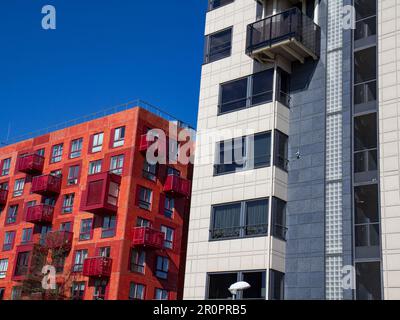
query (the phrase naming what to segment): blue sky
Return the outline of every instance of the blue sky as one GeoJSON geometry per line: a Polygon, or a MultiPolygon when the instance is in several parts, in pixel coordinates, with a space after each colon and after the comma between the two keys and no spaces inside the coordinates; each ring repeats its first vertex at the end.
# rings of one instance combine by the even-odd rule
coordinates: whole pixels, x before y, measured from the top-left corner
{"type": "Polygon", "coordinates": [[[6,140],[9,123],[11,126],[11,136],[15,136],[104,109],[133,99],[140,98],[158,106],[192,125],[196,125],[201,66],[202,60],[204,22],[207,0],[158,0],[150,1],[128,0],[0,0],[0,141],[6,140]],[[57,30],[43,30],[41,26],[41,9],[46,4],[54,5],[57,11],[57,30]]]}

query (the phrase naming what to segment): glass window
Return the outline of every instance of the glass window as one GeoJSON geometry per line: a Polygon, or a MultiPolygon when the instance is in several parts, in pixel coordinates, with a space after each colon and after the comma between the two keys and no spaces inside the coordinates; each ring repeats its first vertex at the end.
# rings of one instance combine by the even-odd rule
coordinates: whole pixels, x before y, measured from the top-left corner
{"type": "Polygon", "coordinates": [[[267,222],[268,214],[268,199],[263,199],[261,200],[249,201],[245,203],[246,214],[246,218],[245,235],[247,236],[262,235],[266,235],[268,231],[268,220],[267,222]]]}
{"type": "Polygon", "coordinates": [[[113,147],[119,147],[124,145],[125,133],[125,127],[120,127],[115,129],[114,134],[113,147]]]}
{"type": "Polygon", "coordinates": [[[165,236],[164,241],[164,248],[171,249],[173,248],[174,236],[174,229],[173,229],[169,227],[161,225],[161,232],[163,232],[165,236]]]}
{"type": "Polygon", "coordinates": [[[155,291],[155,297],[153,297],[157,300],[169,300],[169,293],[168,291],[164,289],[156,288],[155,291]]]}
{"type": "Polygon", "coordinates": [[[96,279],[94,282],[94,291],[93,300],[105,300],[106,291],[108,282],[107,279],[96,279]]]}
{"type": "Polygon", "coordinates": [[[50,231],[51,233],[52,228],[53,227],[49,226],[44,225],[39,228],[41,228],[40,231],[40,244],[43,245],[45,244],[45,241],[47,236],[50,231]]]}
{"type": "Polygon", "coordinates": [[[12,249],[14,245],[15,235],[15,231],[6,231],[5,234],[3,244],[3,251],[7,251],[12,250],[12,249]]]}
{"type": "Polygon", "coordinates": [[[246,137],[241,138],[237,138],[220,142],[217,146],[217,158],[216,163],[214,167],[214,175],[232,173],[245,168],[246,162],[246,137]]]}
{"type": "Polygon", "coordinates": [[[250,288],[242,292],[242,299],[261,299],[265,300],[266,296],[266,272],[243,272],[241,280],[246,282],[250,284],[250,288]]]}
{"type": "Polygon", "coordinates": [[[151,222],[149,220],[139,217],[138,216],[136,226],[139,227],[151,227],[151,222]]]}
{"type": "Polygon", "coordinates": [[[13,205],[8,208],[6,220],[6,224],[12,224],[17,222],[18,209],[18,205],[13,205]]]}
{"type": "Polygon", "coordinates": [[[240,237],[240,225],[241,207],[241,203],[234,203],[236,204],[221,205],[213,207],[212,225],[211,236],[212,239],[235,238],[240,237]]]}
{"type": "Polygon", "coordinates": [[[150,210],[151,209],[152,191],[153,190],[143,187],[139,187],[139,199],[138,203],[139,207],[146,210],[150,210]]]}
{"type": "Polygon", "coordinates": [[[4,176],[9,175],[10,171],[11,163],[11,158],[6,158],[8,159],[4,159],[1,163],[2,168],[1,169],[1,176],[4,176]]]}
{"type": "Polygon", "coordinates": [[[29,264],[30,252],[19,252],[17,256],[17,261],[16,263],[14,275],[17,276],[19,276],[24,275],[28,273],[29,264]]]}
{"type": "Polygon", "coordinates": [[[130,286],[129,299],[132,300],[144,300],[145,294],[145,286],[141,284],[135,283],[132,282],[130,286]]]}
{"type": "Polygon", "coordinates": [[[12,300],[19,300],[21,298],[22,292],[22,287],[20,286],[15,286],[12,288],[11,299],[12,300]]]}
{"type": "Polygon", "coordinates": [[[6,276],[6,275],[8,268],[8,259],[0,259],[0,279],[4,279],[6,276]]]}
{"type": "Polygon", "coordinates": [[[251,104],[254,105],[273,101],[273,87],[274,69],[268,69],[266,71],[254,74],[252,77],[252,91],[251,104]]]}
{"type": "Polygon", "coordinates": [[[273,206],[272,207],[272,219],[273,227],[271,231],[273,236],[282,240],[286,240],[286,234],[287,230],[286,225],[286,202],[278,198],[274,197],[273,196],[272,202],[273,206]]]}
{"type": "Polygon", "coordinates": [[[130,270],[130,271],[144,274],[145,270],[145,258],[146,256],[145,251],[137,249],[132,249],[131,253],[130,270]]]}
{"type": "Polygon", "coordinates": [[[84,250],[80,250],[76,251],[74,261],[73,271],[76,272],[81,272],[83,269],[83,264],[88,255],[88,253],[87,249],[82,249],[84,250]]]}
{"type": "Polygon", "coordinates": [[[71,289],[71,295],[72,300],[83,300],[85,291],[85,282],[73,282],[71,289]]]}
{"type": "Polygon", "coordinates": [[[363,150],[368,149],[377,149],[377,124],[376,113],[372,113],[366,115],[355,117],[354,122],[354,147],[355,151],[363,150]]]}
{"type": "Polygon", "coordinates": [[[23,178],[15,180],[14,186],[14,190],[13,195],[15,197],[22,196],[24,191],[25,182],[25,178],[23,178]]]}
{"type": "Polygon", "coordinates": [[[288,156],[288,136],[284,134],[277,130],[275,130],[275,150],[274,161],[274,165],[283,170],[287,171],[289,161],[288,156]]]}
{"type": "Polygon", "coordinates": [[[156,266],[156,276],[161,279],[167,279],[168,275],[169,264],[169,260],[168,257],[159,256],[157,257],[156,266]]]}
{"type": "Polygon", "coordinates": [[[156,181],[157,164],[149,164],[145,159],[143,169],[143,177],[147,179],[152,181],[156,181]]]}
{"type": "Polygon", "coordinates": [[[354,65],[355,63],[354,72],[354,80],[355,84],[362,83],[372,80],[376,80],[376,63],[377,59],[376,54],[376,47],[372,47],[355,52],[354,57],[354,65]]]}
{"type": "Polygon", "coordinates": [[[110,172],[114,173],[115,174],[121,175],[123,171],[124,161],[124,155],[119,155],[111,158],[110,167],[110,172]]]}
{"type": "Polygon", "coordinates": [[[63,148],[63,144],[61,144],[53,146],[52,150],[51,163],[53,163],[60,162],[62,159],[63,148]]]}
{"type": "Polygon", "coordinates": [[[67,184],[70,185],[74,185],[78,183],[80,170],[80,166],[72,166],[69,168],[67,184]]]}
{"type": "Polygon", "coordinates": [[[233,0],[209,0],[209,10],[213,10],[226,5],[231,3],[235,1],[233,0]]]}
{"type": "Polygon", "coordinates": [[[208,274],[208,282],[207,299],[231,299],[232,295],[228,289],[230,286],[238,281],[238,273],[221,273],[217,274],[208,274]]]}
{"type": "Polygon", "coordinates": [[[104,140],[104,133],[97,133],[92,136],[92,143],[91,152],[93,153],[100,152],[102,149],[103,142],[104,140]]]}
{"type": "Polygon", "coordinates": [[[31,241],[32,240],[32,236],[33,230],[32,228],[27,228],[23,229],[21,242],[23,243],[27,243],[31,241]]]}
{"type": "Polygon", "coordinates": [[[70,157],[71,159],[80,157],[81,155],[83,140],[83,138],[79,138],[79,139],[74,140],[71,142],[71,146],[70,157]]]}
{"type": "Polygon", "coordinates": [[[165,197],[164,210],[164,216],[171,219],[172,217],[173,219],[174,203],[174,198],[172,197],[167,196],[165,197]]]}
{"type": "Polygon", "coordinates": [[[382,300],[381,287],[381,273],[380,262],[363,262],[359,263],[356,263],[356,300],[382,300]]]}
{"type": "Polygon", "coordinates": [[[355,0],[354,3],[356,11],[356,20],[358,20],[376,15],[377,10],[376,7],[376,1],[366,0],[355,0]]]}
{"type": "Polygon", "coordinates": [[[100,257],[109,258],[111,257],[111,247],[100,247],[99,250],[98,254],[100,257]]]}
{"type": "Polygon", "coordinates": [[[43,148],[39,149],[36,151],[37,156],[38,155],[44,157],[45,153],[45,149],[43,148]]]}
{"type": "Polygon", "coordinates": [[[168,177],[169,175],[178,176],[179,178],[180,174],[180,171],[174,168],[169,166],[168,168],[167,166],[167,173],[168,177]]]}
{"type": "Polygon", "coordinates": [[[60,231],[64,231],[71,232],[72,228],[72,223],[70,222],[65,222],[61,224],[60,227],[60,231]]]}
{"type": "Polygon", "coordinates": [[[0,301],[3,300],[4,300],[5,288],[1,288],[0,286],[0,301]]]}
{"type": "Polygon", "coordinates": [[[120,189],[120,185],[114,182],[110,182],[109,185],[109,191],[107,200],[108,204],[115,206],[119,205],[118,204],[118,200],[120,189]]]}
{"type": "Polygon", "coordinates": [[[92,235],[92,224],[93,220],[91,219],[82,219],[81,222],[79,238],[80,241],[89,240],[91,239],[92,235]]]}
{"type": "Polygon", "coordinates": [[[284,300],[284,273],[279,272],[274,270],[270,270],[270,286],[269,284],[270,292],[270,300],[284,300]]]}
{"type": "Polygon", "coordinates": [[[73,193],[69,194],[64,195],[63,200],[63,202],[61,212],[64,213],[72,213],[73,211],[74,202],[75,194],[73,193]]]}
{"type": "Polygon", "coordinates": [[[221,100],[219,110],[220,114],[226,113],[245,108],[247,105],[247,94],[248,78],[238,80],[234,81],[221,85],[221,100]]]}
{"type": "Polygon", "coordinates": [[[97,160],[89,163],[89,175],[100,173],[102,169],[102,160],[97,160]]]}
{"type": "Polygon", "coordinates": [[[270,165],[271,153],[271,137],[270,133],[263,133],[259,134],[255,134],[254,139],[253,146],[251,150],[249,150],[249,157],[253,162],[254,168],[264,167],[270,165]]]}
{"type": "Polygon", "coordinates": [[[102,238],[107,238],[114,237],[116,232],[116,216],[105,216],[104,218],[103,216],[102,233],[102,238]]]}
{"type": "Polygon", "coordinates": [[[232,28],[230,28],[207,36],[206,35],[205,48],[205,54],[204,63],[208,63],[216,61],[231,56],[232,34],[232,28]]]}

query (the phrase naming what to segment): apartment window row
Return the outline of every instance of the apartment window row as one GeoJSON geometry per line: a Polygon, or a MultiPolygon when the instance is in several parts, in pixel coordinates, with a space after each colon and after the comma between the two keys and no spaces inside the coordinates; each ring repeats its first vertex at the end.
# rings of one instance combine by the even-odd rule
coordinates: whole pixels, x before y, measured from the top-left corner
{"type": "MultiPolygon", "coordinates": [[[[120,147],[124,145],[126,128],[124,127],[120,127],[112,130],[112,138],[110,142],[110,147],[115,148],[120,147]]],[[[92,153],[96,153],[102,151],[104,139],[104,133],[96,133],[90,137],[89,152],[92,153]]],[[[83,142],[83,138],[77,138],[79,139],[72,140],[70,145],[69,158],[74,159],[80,157],[82,154],[83,142]]],[[[52,163],[56,163],[61,161],[63,156],[64,146],[65,144],[61,143],[53,146],[52,145],[50,161],[52,163]]],[[[11,158],[7,158],[0,162],[0,176],[5,176],[10,174],[11,162],[11,158]]],[[[39,149],[36,153],[44,157],[44,149],[39,149]]]]}
{"type": "MultiPolygon", "coordinates": [[[[145,210],[150,211],[152,207],[153,197],[153,191],[150,189],[142,186],[138,186],[138,191],[137,204],[140,208],[145,210]]],[[[173,197],[162,194],[160,196],[159,212],[168,218],[172,219],[173,217],[175,205],[175,200],[173,197]]]]}
{"type": "MultiPolygon", "coordinates": [[[[143,300],[145,299],[146,289],[146,285],[138,283],[133,282],[130,284],[129,299],[132,300],[143,300]]],[[[154,292],[154,296],[153,296],[155,300],[169,300],[169,291],[161,288],[155,288],[154,292]]]]}
{"type": "MultiPolygon", "coordinates": [[[[136,273],[145,274],[146,258],[146,251],[138,249],[131,249],[130,266],[130,271],[136,273]]],[[[155,271],[156,276],[161,279],[167,279],[169,270],[169,261],[168,257],[162,256],[157,256],[156,260],[155,271]]]]}
{"type": "MultiPolygon", "coordinates": [[[[214,168],[214,175],[226,174],[235,172],[260,168],[270,166],[272,150],[271,145],[271,132],[264,132],[256,134],[223,141],[217,143],[216,158],[214,168]]],[[[274,165],[286,171],[289,160],[288,159],[288,136],[275,129],[275,144],[273,161],[274,165]]]]}
{"type": "MultiPolygon", "coordinates": [[[[222,272],[220,273],[209,273],[207,276],[207,299],[232,299],[233,297],[229,290],[228,290],[231,285],[239,281],[244,281],[250,284],[251,288],[241,291],[240,290],[234,298],[238,300],[244,299],[261,300],[266,300],[266,289],[267,281],[266,276],[267,271],[263,270],[256,270],[254,271],[222,272]]],[[[284,300],[284,274],[275,270],[270,269],[269,293],[269,300],[284,300]]]]}
{"type": "MultiPolygon", "coordinates": [[[[216,205],[212,207],[211,221],[210,226],[210,240],[221,240],[242,238],[247,237],[264,236],[268,236],[269,212],[269,198],[262,199],[250,200],[226,204],[216,205]]],[[[286,238],[286,204],[283,200],[273,197],[272,200],[272,223],[271,230],[272,236],[285,240],[286,238]]]]}

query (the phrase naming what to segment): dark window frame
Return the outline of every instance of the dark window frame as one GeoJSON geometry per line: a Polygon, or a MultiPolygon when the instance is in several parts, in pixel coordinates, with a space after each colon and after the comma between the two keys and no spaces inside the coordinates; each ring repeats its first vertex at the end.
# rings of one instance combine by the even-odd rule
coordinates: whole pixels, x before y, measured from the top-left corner
{"type": "MultiPolygon", "coordinates": [[[[204,60],[203,64],[206,64],[214,62],[230,57],[232,53],[233,33],[233,26],[212,33],[205,36],[204,47],[204,60]],[[212,53],[210,52],[211,48],[211,43],[212,39],[211,38],[223,33],[228,32],[226,31],[230,31],[230,39],[229,43],[230,43],[229,49],[224,49],[227,51],[229,50],[229,54],[227,53],[221,57],[212,59],[210,59],[210,56],[212,56],[212,53]]],[[[221,50],[222,52],[225,50],[221,50]]],[[[216,52],[219,53],[221,52],[216,52]]]]}

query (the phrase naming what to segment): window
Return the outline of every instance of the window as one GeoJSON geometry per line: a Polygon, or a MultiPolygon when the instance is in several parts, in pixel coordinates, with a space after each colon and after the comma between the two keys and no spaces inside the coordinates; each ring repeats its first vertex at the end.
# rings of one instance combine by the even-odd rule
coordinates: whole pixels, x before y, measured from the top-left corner
{"type": "Polygon", "coordinates": [[[1,176],[4,176],[9,175],[10,171],[11,163],[11,158],[8,158],[0,162],[1,166],[1,176]]]}
{"type": "Polygon", "coordinates": [[[213,10],[226,5],[231,3],[235,1],[233,0],[209,0],[209,2],[208,11],[213,10]]]}
{"type": "Polygon", "coordinates": [[[31,228],[25,228],[27,229],[23,229],[21,242],[24,243],[30,243],[28,242],[32,241],[32,237],[33,229],[31,228]]]}
{"type": "Polygon", "coordinates": [[[67,184],[70,185],[75,185],[78,183],[79,177],[80,166],[72,166],[69,168],[67,184]]]}
{"type": "Polygon", "coordinates": [[[102,151],[102,147],[104,139],[104,133],[97,133],[92,136],[92,140],[91,153],[94,153],[102,151]]]}
{"type": "Polygon", "coordinates": [[[56,170],[51,171],[50,175],[51,174],[53,176],[57,177],[61,177],[62,175],[62,170],[58,169],[56,170]]]}
{"type": "Polygon", "coordinates": [[[156,276],[161,279],[167,279],[168,275],[169,264],[169,260],[168,257],[159,256],[157,257],[156,266],[156,276]]]}
{"type": "Polygon", "coordinates": [[[252,286],[248,289],[243,291],[238,292],[235,298],[238,299],[266,299],[266,271],[244,271],[242,272],[230,272],[224,273],[208,274],[208,278],[207,299],[232,299],[232,295],[228,289],[232,284],[239,281],[243,281],[247,282],[252,286]]]}
{"type": "Polygon", "coordinates": [[[105,300],[106,291],[108,282],[106,279],[95,279],[94,284],[94,291],[93,300],[105,300]]]}
{"type": "Polygon", "coordinates": [[[151,227],[151,222],[149,220],[139,217],[137,218],[137,222],[136,226],[139,227],[151,227]]]}
{"type": "Polygon", "coordinates": [[[145,159],[143,169],[143,177],[147,179],[152,181],[156,181],[157,164],[149,164],[145,159]]]}
{"type": "Polygon", "coordinates": [[[270,166],[271,160],[271,135],[270,131],[265,133],[259,133],[254,135],[232,139],[217,143],[216,162],[214,166],[214,175],[233,173],[237,171],[255,169],[267,166],[270,166]]]}
{"type": "Polygon", "coordinates": [[[14,187],[13,197],[15,197],[22,196],[24,191],[25,181],[25,180],[26,179],[23,178],[15,180],[14,187]]]}
{"type": "Polygon", "coordinates": [[[262,199],[258,200],[244,201],[230,204],[218,205],[212,207],[212,220],[210,234],[210,239],[214,240],[245,237],[252,236],[263,236],[267,235],[268,229],[268,208],[269,206],[268,199],[262,199]]]}
{"type": "Polygon", "coordinates": [[[100,247],[99,250],[98,254],[100,257],[109,258],[111,257],[111,247],[100,247]]]}
{"type": "Polygon", "coordinates": [[[36,154],[42,157],[46,156],[45,155],[45,149],[43,148],[39,149],[36,151],[36,154]]]}
{"type": "Polygon", "coordinates": [[[20,286],[15,286],[12,288],[11,299],[12,300],[19,300],[21,298],[22,292],[22,287],[20,286]]]}
{"type": "Polygon", "coordinates": [[[108,196],[107,200],[108,204],[112,205],[117,206],[120,189],[120,185],[114,182],[110,182],[109,185],[108,196]]]}
{"type": "Polygon", "coordinates": [[[17,256],[17,260],[14,274],[15,276],[19,276],[24,275],[28,273],[29,264],[30,256],[30,252],[19,252],[17,256]]]}
{"type": "Polygon", "coordinates": [[[116,232],[116,216],[105,216],[104,218],[103,216],[102,232],[101,237],[103,238],[107,238],[114,237],[116,232]]]}
{"type": "Polygon", "coordinates": [[[79,238],[80,241],[90,240],[92,236],[92,224],[93,220],[91,219],[82,219],[81,222],[79,238]]]}
{"type": "Polygon", "coordinates": [[[261,72],[255,74],[247,77],[221,84],[220,91],[219,114],[227,113],[269,102],[273,101],[273,87],[274,69],[268,69],[268,70],[261,72]]]}
{"type": "Polygon", "coordinates": [[[6,276],[6,275],[8,268],[8,259],[0,259],[0,279],[4,279],[6,276]]]}
{"type": "Polygon", "coordinates": [[[0,183],[0,190],[8,190],[9,186],[8,182],[4,182],[0,183]]]}
{"type": "Polygon", "coordinates": [[[167,167],[167,173],[168,177],[169,175],[178,176],[179,178],[180,174],[180,171],[172,167],[167,167]]]}
{"type": "Polygon", "coordinates": [[[287,172],[289,160],[288,159],[288,136],[284,134],[277,130],[275,130],[275,148],[274,161],[274,165],[281,169],[287,172]]]}
{"type": "Polygon", "coordinates": [[[56,163],[61,161],[62,159],[63,148],[63,144],[61,144],[53,146],[52,150],[51,163],[56,163]]]}
{"type": "Polygon", "coordinates": [[[119,155],[111,158],[110,167],[110,172],[114,173],[115,174],[121,175],[123,171],[124,161],[124,155],[119,155]]]}
{"type": "Polygon", "coordinates": [[[71,289],[71,299],[74,300],[83,300],[85,291],[85,282],[73,282],[71,289]]]}
{"type": "Polygon", "coordinates": [[[164,208],[164,216],[168,218],[172,218],[173,217],[174,205],[174,198],[172,197],[167,196],[165,197],[164,208]]]}
{"type": "Polygon", "coordinates": [[[119,127],[114,130],[114,134],[113,147],[119,147],[124,145],[125,133],[125,127],[119,127]]]}
{"type": "Polygon", "coordinates": [[[144,300],[145,294],[145,286],[141,284],[133,283],[133,281],[130,285],[129,299],[132,300],[144,300]]]}
{"type": "Polygon", "coordinates": [[[155,290],[155,294],[154,299],[159,300],[169,300],[169,293],[168,291],[164,289],[156,288],[155,290]]]}
{"type": "Polygon", "coordinates": [[[63,273],[65,264],[66,257],[66,253],[61,253],[59,254],[58,254],[52,258],[52,263],[54,266],[56,270],[56,273],[63,273]]]}
{"type": "Polygon", "coordinates": [[[3,300],[4,300],[5,288],[1,288],[0,286],[0,301],[3,300]]]}
{"type": "Polygon", "coordinates": [[[381,285],[381,271],[380,262],[376,261],[377,262],[362,262],[356,263],[356,300],[382,300],[381,285]]]}
{"type": "Polygon", "coordinates": [[[78,138],[80,139],[73,140],[71,144],[70,159],[72,159],[80,157],[81,155],[83,140],[83,138],[78,138]]]}
{"type": "Polygon", "coordinates": [[[377,139],[378,135],[377,130],[377,122],[376,113],[366,114],[368,115],[359,116],[354,118],[354,167],[355,173],[372,172],[376,172],[378,163],[377,154],[377,139]]]}
{"type": "Polygon", "coordinates": [[[146,210],[150,210],[151,209],[152,191],[153,190],[143,187],[139,187],[139,199],[138,203],[139,207],[146,210]]]}
{"type": "Polygon", "coordinates": [[[164,248],[171,249],[173,248],[174,234],[174,229],[171,228],[166,226],[161,226],[161,232],[163,232],[165,236],[164,241],[164,248]]]}
{"type": "Polygon", "coordinates": [[[3,251],[8,251],[12,250],[12,249],[14,245],[15,235],[15,231],[8,231],[4,233],[6,234],[5,235],[3,245],[3,251]]]}
{"type": "Polygon", "coordinates": [[[230,28],[225,30],[206,36],[205,41],[205,50],[204,63],[208,63],[216,61],[231,56],[232,36],[232,28],[230,28]]]}
{"type": "Polygon", "coordinates": [[[145,251],[137,249],[132,249],[131,253],[130,270],[130,271],[144,274],[145,270],[145,251]]]}
{"type": "Polygon", "coordinates": [[[61,211],[63,214],[72,213],[73,211],[74,202],[75,194],[73,193],[69,194],[64,195],[63,200],[62,208],[61,211]]]}
{"type": "Polygon", "coordinates": [[[8,208],[6,220],[6,224],[12,224],[17,222],[18,209],[18,205],[13,205],[8,208]]]}
{"type": "Polygon", "coordinates": [[[376,63],[377,59],[376,54],[376,46],[357,51],[354,55],[354,98],[354,103],[355,105],[367,103],[374,101],[376,101],[377,96],[376,69],[376,63]]]}
{"type": "Polygon", "coordinates": [[[42,227],[41,225],[40,234],[40,244],[43,245],[45,244],[45,241],[47,236],[50,231],[51,233],[52,227],[50,226],[43,225],[42,227]]]}
{"type": "Polygon", "coordinates": [[[61,224],[60,227],[60,231],[62,231],[71,232],[72,228],[72,223],[70,222],[65,222],[61,224]]]}
{"type": "Polygon", "coordinates": [[[286,202],[278,198],[274,197],[272,199],[272,234],[273,236],[282,240],[286,240],[286,234],[287,230],[286,225],[286,202]]]}
{"type": "Polygon", "coordinates": [[[279,272],[271,269],[270,272],[270,282],[269,286],[270,290],[269,296],[270,294],[270,300],[284,300],[284,273],[279,272]]]}
{"type": "Polygon", "coordinates": [[[89,170],[88,174],[90,175],[100,173],[102,169],[102,160],[97,160],[89,163],[89,170]]]}
{"type": "Polygon", "coordinates": [[[82,249],[84,250],[80,250],[76,251],[74,261],[73,271],[76,272],[81,272],[83,268],[83,264],[85,259],[87,258],[88,252],[86,249],[82,249]]]}

